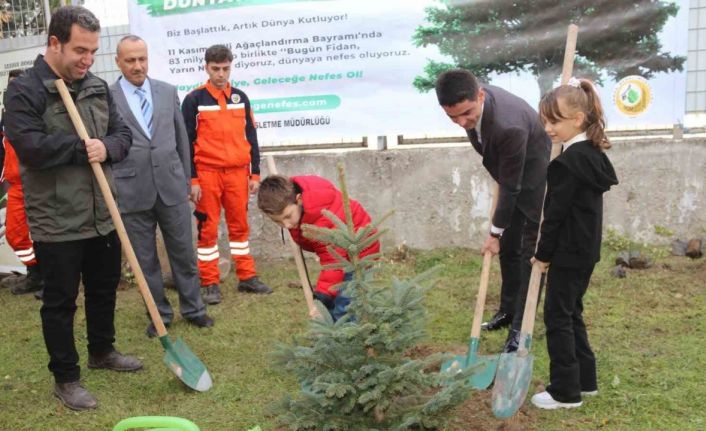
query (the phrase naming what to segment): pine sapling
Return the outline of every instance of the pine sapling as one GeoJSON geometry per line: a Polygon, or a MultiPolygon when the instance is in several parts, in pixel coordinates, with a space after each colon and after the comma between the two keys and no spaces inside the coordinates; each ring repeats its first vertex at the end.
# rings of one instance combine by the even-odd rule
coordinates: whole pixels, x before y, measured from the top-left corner
{"type": "Polygon", "coordinates": [[[437,372],[439,364],[450,356],[438,354],[419,359],[410,358],[407,353],[425,337],[424,329],[426,314],[423,302],[425,293],[433,283],[434,268],[409,280],[392,279],[388,284],[375,279],[376,269],[381,263],[377,254],[359,258],[359,253],[377,241],[384,232],[378,229],[381,220],[355,231],[343,168],[339,163],[338,168],[345,215],[344,221],[325,209],[323,214],[334,223],[335,228],[329,229],[312,226],[303,226],[305,236],[325,243],[337,262],[326,268],[339,268],[353,277],[342,284],[338,288],[352,299],[346,314],[334,324],[323,305],[319,304],[325,319],[310,321],[308,332],[296,338],[293,345],[281,345],[276,355],[276,363],[295,376],[300,388],[295,394],[286,396],[275,408],[279,422],[290,430],[351,431],[389,430],[394,431],[439,429],[447,421],[450,410],[465,400],[471,391],[467,378],[472,370],[454,375],[437,372]]]}

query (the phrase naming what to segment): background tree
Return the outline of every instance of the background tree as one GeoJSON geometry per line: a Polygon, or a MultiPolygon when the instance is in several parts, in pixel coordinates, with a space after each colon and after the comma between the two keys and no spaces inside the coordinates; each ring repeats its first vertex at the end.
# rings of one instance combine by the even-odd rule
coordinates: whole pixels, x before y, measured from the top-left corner
{"type": "Polygon", "coordinates": [[[629,75],[640,75],[649,79],[654,73],[681,70],[686,57],[671,55],[663,51],[658,35],[668,18],[676,15],[680,7],[671,2],[651,0],[496,0],[490,1],[448,0],[438,7],[426,8],[426,19],[429,25],[418,27],[413,38],[417,46],[437,45],[442,54],[450,56],[455,64],[429,61],[424,70],[425,75],[415,77],[414,86],[421,91],[432,89],[438,73],[456,67],[468,69],[480,79],[486,81],[491,73],[530,72],[536,77],[541,95],[550,90],[561,72],[567,25],[573,22],[579,26],[579,32],[574,75],[590,78],[600,83],[602,71],[615,81],[629,75]]]}
{"type": "Polygon", "coordinates": [[[375,255],[359,259],[358,254],[378,239],[382,232],[377,230],[377,222],[355,232],[342,170],[339,164],[341,188],[344,198],[345,222],[324,209],[324,214],[336,224],[336,230],[304,225],[304,235],[332,245],[329,249],[339,262],[331,266],[352,274],[354,278],[341,286],[352,300],[346,315],[334,324],[323,305],[318,304],[325,321],[312,321],[306,334],[297,337],[293,345],[282,345],[277,355],[277,364],[297,377],[299,388],[295,394],[285,397],[275,408],[279,421],[293,431],[377,431],[430,430],[440,429],[449,418],[449,411],[467,398],[471,391],[467,379],[469,372],[453,375],[438,373],[438,366],[448,355],[438,354],[423,358],[411,358],[408,353],[424,336],[425,317],[424,294],[429,285],[430,273],[425,273],[411,280],[393,280],[387,283],[374,280],[375,255]],[[346,250],[350,260],[337,253],[337,249],[346,250]]]}

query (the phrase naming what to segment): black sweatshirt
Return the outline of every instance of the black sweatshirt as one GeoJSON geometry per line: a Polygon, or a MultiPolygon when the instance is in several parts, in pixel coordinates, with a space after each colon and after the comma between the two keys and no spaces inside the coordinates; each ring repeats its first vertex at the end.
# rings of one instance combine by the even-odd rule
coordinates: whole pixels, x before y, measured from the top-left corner
{"type": "Polygon", "coordinates": [[[595,265],[600,259],[600,249],[602,236],[603,194],[618,182],[613,166],[605,153],[593,146],[590,141],[581,141],[573,144],[549,164],[547,177],[548,187],[544,207],[544,220],[541,227],[541,235],[536,254],[538,260],[562,267],[586,267],[595,265]]]}

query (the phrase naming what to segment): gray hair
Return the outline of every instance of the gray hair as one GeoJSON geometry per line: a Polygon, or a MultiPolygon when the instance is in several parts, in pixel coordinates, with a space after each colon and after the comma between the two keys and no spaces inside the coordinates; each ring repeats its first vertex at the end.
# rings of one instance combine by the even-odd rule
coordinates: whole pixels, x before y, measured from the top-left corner
{"type": "Polygon", "coordinates": [[[120,46],[121,46],[123,42],[128,41],[134,42],[143,41],[145,40],[138,36],[133,34],[129,34],[121,38],[116,47],[116,55],[119,55],[120,46]]]}

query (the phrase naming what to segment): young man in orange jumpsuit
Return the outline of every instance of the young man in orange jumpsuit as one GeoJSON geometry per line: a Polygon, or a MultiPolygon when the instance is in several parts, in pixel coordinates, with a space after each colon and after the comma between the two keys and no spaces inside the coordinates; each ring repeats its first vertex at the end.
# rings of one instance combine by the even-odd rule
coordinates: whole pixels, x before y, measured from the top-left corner
{"type": "Polygon", "coordinates": [[[231,254],[236,266],[239,291],[260,294],[269,294],[273,290],[258,279],[254,260],[250,254],[247,212],[249,195],[257,193],[259,186],[259,150],[255,125],[249,100],[244,92],[231,86],[229,81],[233,55],[229,48],[223,45],[213,45],[205,51],[205,69],[209,77],[208,82],[189,93],[183,102],[182,110],[192,151],[192,186],[191,199],[196,205],[195,215],[198,221],[197,255],[204,301],[208,304],[218,304],[221,299],[218,263],[218,227],[222,207],[225,211],[231,254]]]}
{"type": "MultiPolygon", "coordinates": [[[[17,295],[35,292],[35,296],[40,300],[43,284],[29,232],[24,206],[23,191],[20,176],[18,159],[9,141],[3,136],[2,140],[3,162],[1,163],[3,167],[1,180],[8,182],[7,200],[5,225],[6,229],[5,235],[10,246],[18,258],[27,267],[27,275],[15,275],[7,277],[2,281],[2,285],[9,287],[12,293],[17,295]]],[[[9,71],[8,82],[21,74],[20,68],[9,71]]]]}

